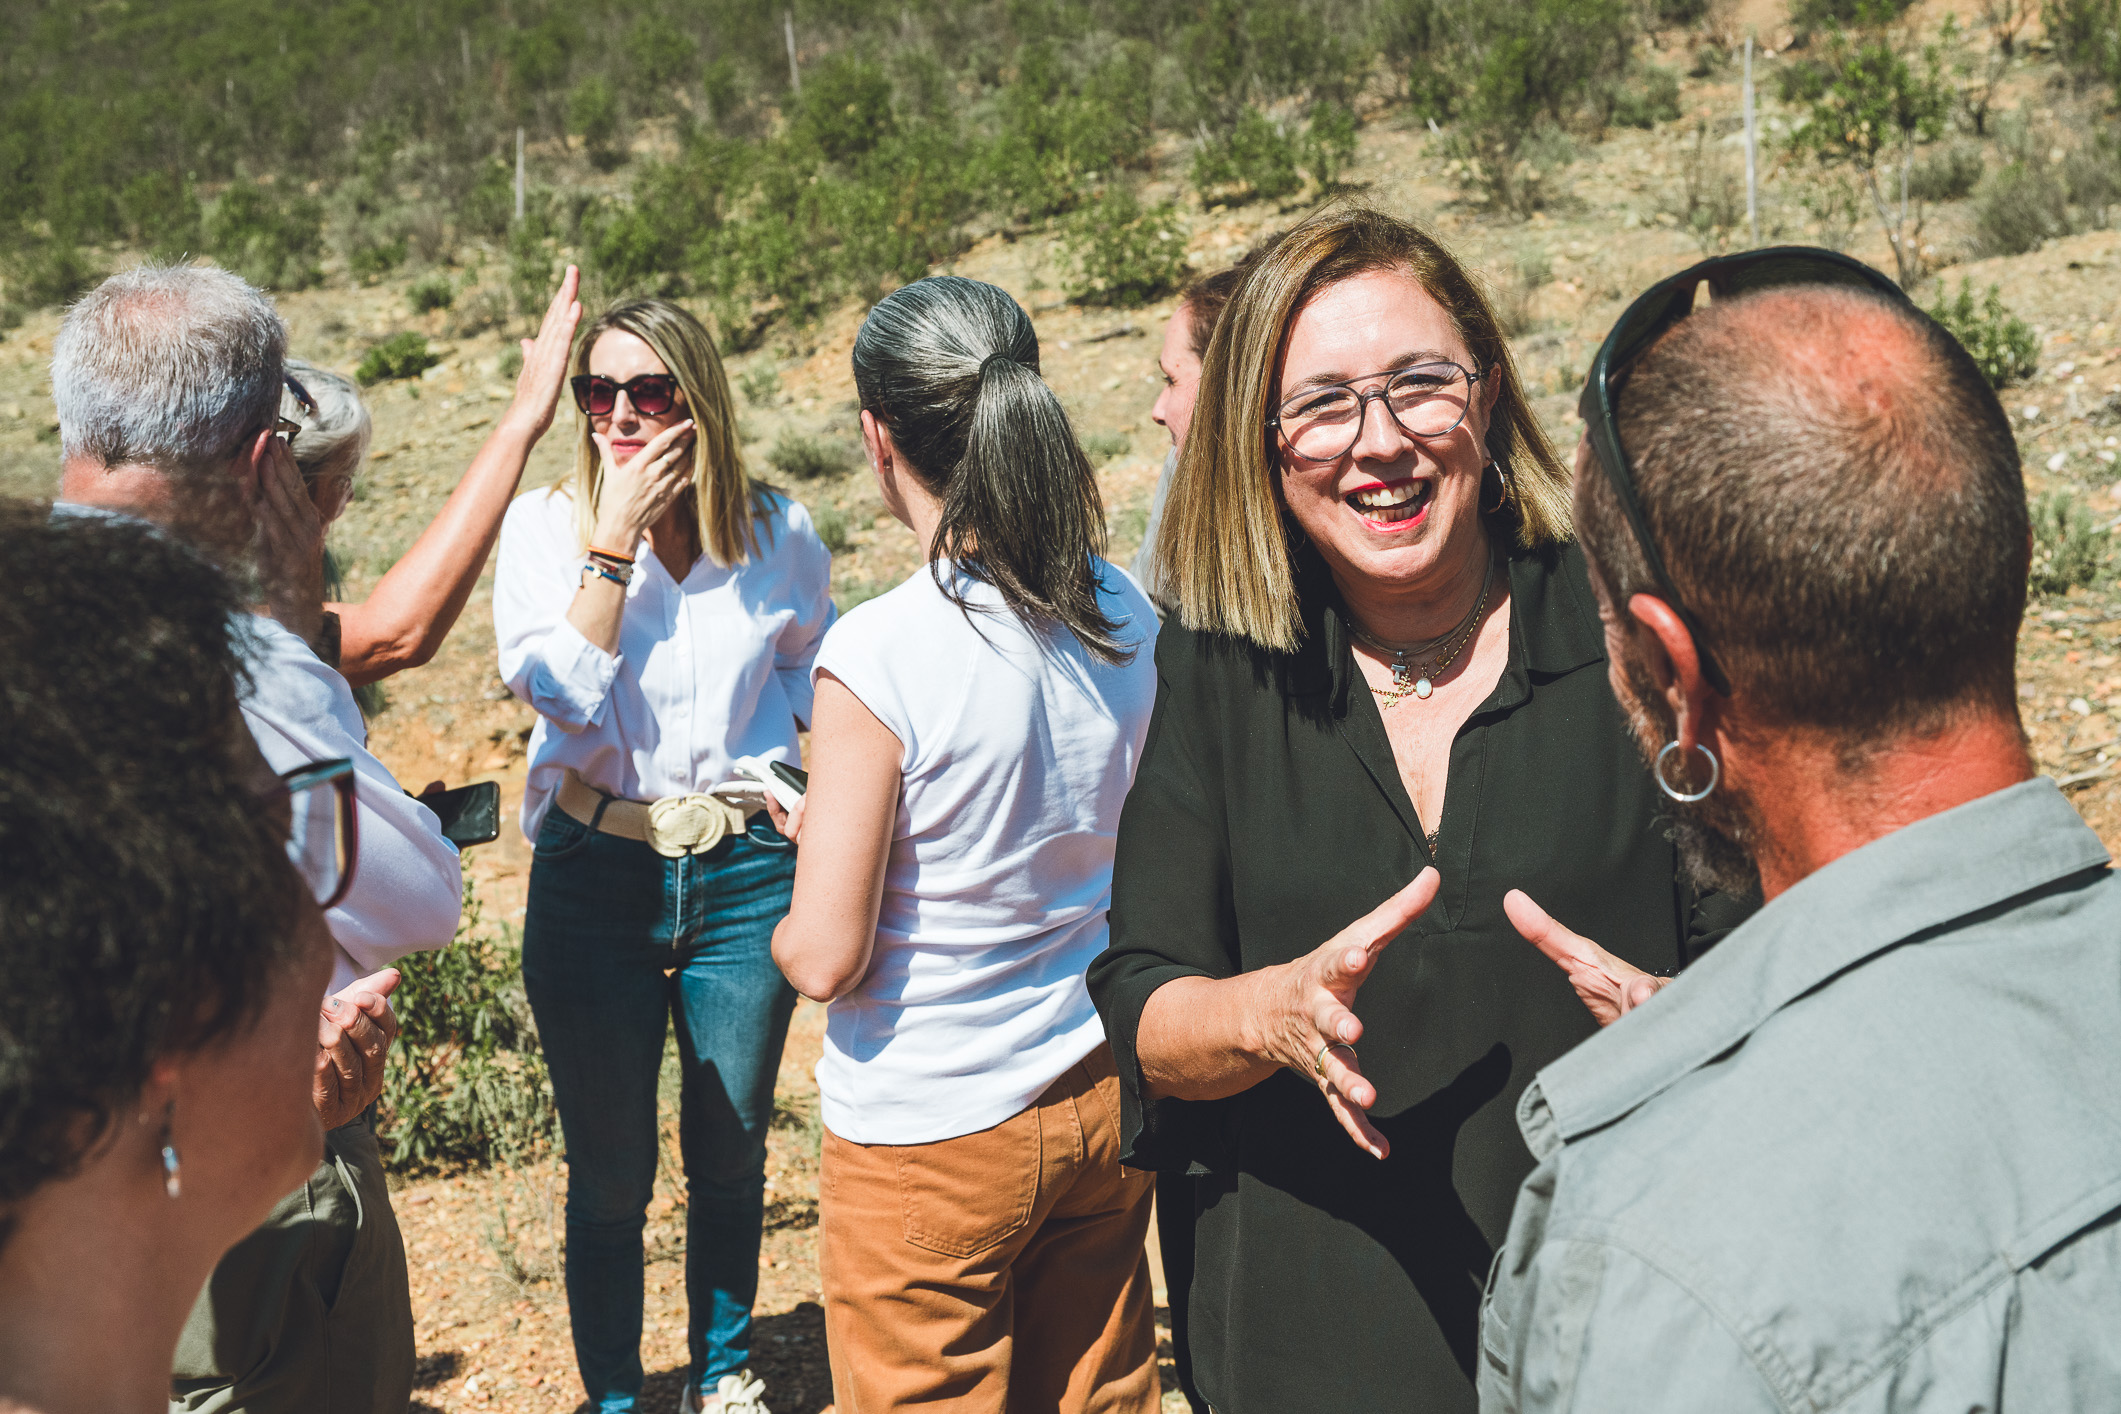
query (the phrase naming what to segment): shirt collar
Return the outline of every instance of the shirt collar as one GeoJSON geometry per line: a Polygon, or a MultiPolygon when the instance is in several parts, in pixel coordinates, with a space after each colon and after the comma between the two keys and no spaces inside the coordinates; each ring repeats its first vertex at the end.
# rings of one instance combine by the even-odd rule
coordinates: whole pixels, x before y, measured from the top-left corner
{"type": "MultiPolygon", "coordinates": [[[[1558,546],[1511,550],[1504,566],[1510,584],[1512,652],[1508,674],[1522,670],[1535,678],[1550,679],[1604,659],[1603,633],[1578,546],[1572,543],[1558,546]]],[[[1307,623],[1308,636],[1323,644],[1326,681],[1334,714],[1343,716],[1356,674],[1345,608],[1322,561],[1306,568],[1324,588],[1316,624],[1307,623]]]]}
{"type": "Polygon", "coordinates": [[[1788,1003],[1910,937],[2082,871],[2111,863],[2109,853],[2050,778],[2038,776],[1898,829],[1819,869],[1770,902],[1639,1012],[1601,1031],[1541,1071],[1519,1104],[1519,1126],[1537,1156],[1625,1116],[1689,1073],[1739,1043],[1788,1003]]]}

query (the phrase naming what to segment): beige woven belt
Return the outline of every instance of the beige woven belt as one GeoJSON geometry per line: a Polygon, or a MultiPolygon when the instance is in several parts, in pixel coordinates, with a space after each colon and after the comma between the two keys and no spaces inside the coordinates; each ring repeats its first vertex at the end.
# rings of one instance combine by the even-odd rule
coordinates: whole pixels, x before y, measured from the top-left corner
{"type": "Polygon", "coordinates": [[[567,816],[606,834],[647,843],[657,854],[671,858],[705,852],[729,835],[744,831],[749,817],[737,807],[712,795],[698,794],[665,797],[648,804],[611,797],[584,782],[575,770],[568,768],[554,801],[567,816]]]}

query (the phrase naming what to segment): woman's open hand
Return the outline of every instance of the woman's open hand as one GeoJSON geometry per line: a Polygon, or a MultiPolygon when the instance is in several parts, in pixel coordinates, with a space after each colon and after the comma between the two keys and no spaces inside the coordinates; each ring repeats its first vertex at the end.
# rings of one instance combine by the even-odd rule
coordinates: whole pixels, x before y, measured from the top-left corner
{"type": "Polygon", "coordinates": [[[1412,882],[1303,958],[1275,969],[1268,993],[1267,1015],[1253,1018],[1258,1029],[1254,1052],[1291,1069],[1318,1084],[1337,1120],[1359,1146],[1380,1160],[1389,1153],[1390,1143],[1365,1114],[1377,1099],[1376,1087],[1363,1075],[1354,1045],[1363,1034],[1363,1024],[1353,1010],[1355,998],[1385,946],[1425,911],[1437,894],[1441,875],[1432,867],[1424,869],[1412,882]]]}
{"type": "Polygon", "coordinates": [[[1576,992],[1601,1027],[1607,1025],[1649,999],[1671,980],[1642,971],[1556,921],[1522,890],[1511,890],[1504,897],[1504,911],[1521,935],[1564,970],[1576,992]]]}
{"type": "Polygon", "coordinates": [[[522,364],[513,401],[503,419],[535,441],[548,430],[554,418],[557,402],[566,379],[573,336],[582,312],[578,298],[579,268],[569,265],[544,317],[536,338],[521,340],[522,364]]]}
{"type": "Polygon", "coordinates": [[[591,434],[602,461],[602,482],[593,544],[601,548],[630,554],[644,532],[660,518],[690,483],[692,470],[693,421],[686,419],[660,431],[623,465],[615,462],[608,437],[600,433],[591,434]]]}

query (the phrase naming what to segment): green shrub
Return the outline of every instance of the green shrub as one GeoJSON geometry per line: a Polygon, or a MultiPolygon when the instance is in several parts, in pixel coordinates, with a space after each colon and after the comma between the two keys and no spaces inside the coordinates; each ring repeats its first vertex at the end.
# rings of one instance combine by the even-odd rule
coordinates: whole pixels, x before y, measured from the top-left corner
{"type": "Polygon", "coordinates": [[[497,360],[496,369],[499,378],[508,381],[514,381],[521,373],[523,365],[523,354],[519,344],[512,344],[503,350],[497,360]]]}
{"type": "Polygon", "coordinates": [[[391,1000],[401,1025],[380,1104],[379,1128],[387,1166],[398,1173],[430,1171],[464,1165],[519,1164],[552,1148],[560,1137],[550,1083],[521,981],[520,951],[508,929],[486,926],[476,897],[468,889],[464,917],[453,945],[442,951],[412,954],[398,964],[403,979],[391,1000]]]}
{"type": "Polygon", "coordinates": [[[568,125],[570,132],[582,138],[585,151],[593,165],[607,171],[623,162],[625,155],[619,146],[620,116],[618,93],[614,85],[602,75],[593,75],[574,87],[568,98],[568,125]]]}
{"type": "Polygon", "coordinates": [[[476,178],[456,206],[456,217],[460,230],[467,236],[498,238],[506,233],[513,218],[514,202],[514,175],[512,165],[499,158],[489,158],[478,166],[476,178]]]}
{"type": "Polygon", "coordinates": [[[844,442],[784,431],[767,454],[768,463],[784,475],[799,480],[812,480],[840,473],[853,465],[854,453],[844,442]]]}
{"type": "Polygon", "coordinates": [[[356,380],[365,386],[387,381],[414,378],[440,362],[440,357],[430,351],[425,335],[414,331],[403,331],[372,347],[357,366],[356,380]]]}
{"type": "Polygon", "coordinates": [[[2002,304],[1999,286],[1991,285],[1984,300],[1977,305],[1968,280],[1962,280],[1958,295],[1952,300],[1942,288],[1929,314],[1965,347],[1992,386],[1999,389],[2030,376],[2038,366],[2039,340],[2032,330],[2002,304]]]}
{"type": "Polygon", "coordinates": [[[778,399],[781,389],[781,381],[778,371],[769,364],[761,364],[743,372],[737,379],[739,389],[747,401],[755,406],[768,406],[778,399]]]}
{"type": "Polygon", "coordinates": [[[1789,22],[1798,32],[1806,34],[1820,30],[1854,27],[1876,27],[1891,23],[1911,7],[1913,0],[1793,0],[1789,10],[1789,22]]]}
{"type": "Polygon", "coordinates": [[[454,285],[447,275],[435,272],[416,280],[408,290],[408,301],[415,314],[450,308],[455,301],[456,293],[454,285]]]}
{"type": "Polygon", "coordinates": [[[364,283],[373,283],[383,278],[403,264],[407,255],[406,242],[402,239],[356,246],[348,255],[348,270],[352,276],[364,283]]]}
{"type": "Polygon", "coordinates": [[[807,71],[794,125],[801,139],[815,146],[828,161],[847,161],[871,151],[893,132],[892,83],[880,65],[843,51],[807,71]]]}
{"type": "Polygon", "coordinates": [[[2030,507],[2034,544],[2028,586],[2035,595],[2061,595],[2078,586],[2089,588],[2102,578],[2104,537],[2090,512],[2070,493],[2057,491],[2034,502],[2030,507]]]}
{"type": "Polygon", "coordinates": [[[2056,59],[2077,82],[2106,84],[2121,92],[2121,0],[2044,0],[2041,9],[2043,24],[2056,59]]]}
{"type": "Polygon", "coordinates": [[[221,263],[262,288],[287,290],[306,288],[322,278],[317,258],[322,245],[322,208],[315,200],[300,196],[286,200],[256,184],[241,181],[231,184],[204,219],[205,244],[221,263]]]}
{"type": "Polygon", "coordinates": [[[167,172],[149,172],[135,176],[124,185],[116,200],[125,238],[147,250],[151,258],[166,261],[180,260],[199,251],[203,242],[201,209],[189,182],[167,172]]]}
{"type": "Polygon", "coordinates": [[[1985,162],[1981,149],[1975,144],[1938,147],[1913,165],[1909,173],[1908,194],[1915,200],[1931,202],[1955,201],[1965,198],[1975,189],[1985,171],[1985,162]]]}
{"type": "Polygon", "coordinates": [[[1676,121],[1681,115],[1679,80],[1676,71],[1658,66],[1646,66],[1635,83],[1621,86],[1613,97],[1612,121],[1621,126],[1648,129],[1659,123],[1676,121]]]}
{"type": "Polygon", "coordinates": [[[1119,432],[1091,432],[1081,436],[1080,443],[1086,455],[1094,462],[1102,463],[1126,452],[1132,446],[1131,439],[1127,434],[1119,432]]]}
{"type": "Polygon", "coordinates": [[[1782,103],[1792,106],[1811,106],[1825,95],[1830,79],[1828,68],[1817,60],[1805,58],[1785,58],[1778,61],[1774,73],[1774,85],[1777,97],[1782,103]]]}
{"type": "Polygon", "coordinates": [[[813,514],[813,522],[819,538],[831,554],[837,555],[850,548],[850,523],[845,513],[836,507],[822,507],[813,514]]]}
{"type": "Polygon", "coordinates": [[[2069,232],[2068,195],[2058,173],[2044,161],[2019,159],[1991,173],[1975,198],[1974,241],[1984,255],[2014,255],[2029,251],[2044,241],[2069,232]]]}
{"type": "Polygon", "coordinates": [[[2072,148],[2063,164],[2063,180],[2070,202],[2080,208],[2086,221],[2095,228],[2105,228],[2109,209],[2121,202],[2121,142],[2113,132],[2101,131],[2095,134],[2091,143],[2072,148]]]}
{"type": "Polygon", "coordinates": [[[1132,308],[1151,302],[1181,284],[1186,271],[1184,232],[1176,206],[1168,203],[1145,209],[1131,188],[1115,186],[1076,216],[1063,235],[1063,247],[1073,271],[1066,287],[1070,297],[1082,303],[1132,308]]]}
{"type": "Polygon", "coordinates": [[[103,273],[94,267],[76,244],[64,239],[31,236],[10,249],[0,251],[0,283],[4,283],[8,306],[31,309],[68,303],[100,281],[103,273]]]}
{"type": "Polygon", "coordinates": [[[1313,106],[1300,145],[1301,159],[1322,193],[1338,189],[1341,176],[1354,159],[1357,146],[1357,120],[1353,110],[1343,103],[1323,101],[1313,106]]]}
{"type": "Polygon", "coordinates": [[[1204,198],[1274,200],[1300,188],[1298,143],[1283,125],[1255,108],[1246,108],[1229,130],[1207,137],[1197,149],[1190,172],[1191,181],[1204,198]]]}

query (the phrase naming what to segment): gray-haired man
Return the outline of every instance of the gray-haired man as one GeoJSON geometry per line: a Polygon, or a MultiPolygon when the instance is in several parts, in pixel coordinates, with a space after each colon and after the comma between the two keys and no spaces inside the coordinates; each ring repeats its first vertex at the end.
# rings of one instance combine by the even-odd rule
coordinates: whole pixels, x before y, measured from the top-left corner
{"type": "Polygon", "coordinates": [[[2030,541],[2018,456],[2007,418],[1966,352],[1886,285],[1824,253],[1757,252],[1704,266],[1718,298],[1698,314],[1687,280],[1632,309],[1595,365],[1575,512],[1602,605],[1613,684],[1678,811],[1681,851],[1722,888],[1758,883],[1766,906],[1701,961],[1663,988],[1513,897],[1511,913],[1612,1026],[1540,1072],[1519,1106],[1520,1126],[1541,1163],[1523,1186],[1483,1313],[1479,1381],[1483,1411],[1696,1411],[2037,1412],[2121,1408],[2121,891],[2101,842],[2029,758],[2013,683],[2030,541]]]}
{"type": "Polygon", "coordinates": [[[144,266],[108,279],[70,311],[55,344],[51,374],[63,441],[62,510],[124,514],[161,523],[240,572],[264,567],[260,591],[271,612],[253,620],[244,715],[266,760],[277,771],[340,756],[354,761],[360,861],[351,889],[327,914],[337,953],[321,1024],[315,1100],[328,1130],[325,1164],[263,1227],[224,1256],[195,1309],[177,1353],[174,1409],[402,1411],[409,1399],[413,1360],[412,1324],[403,1252],[368,1111],[381,1089],[384,1057],[397,1025],[387,1003],[397,957],[450,943],[461,907],[461,866],[432,813],[408,796],[365,746],[365,728],[346,683],[311,651],[322,605],[316,525],[286,443],[277,435],[286,333],[268,298],[230,273],[209,268],[144,266]]]}

